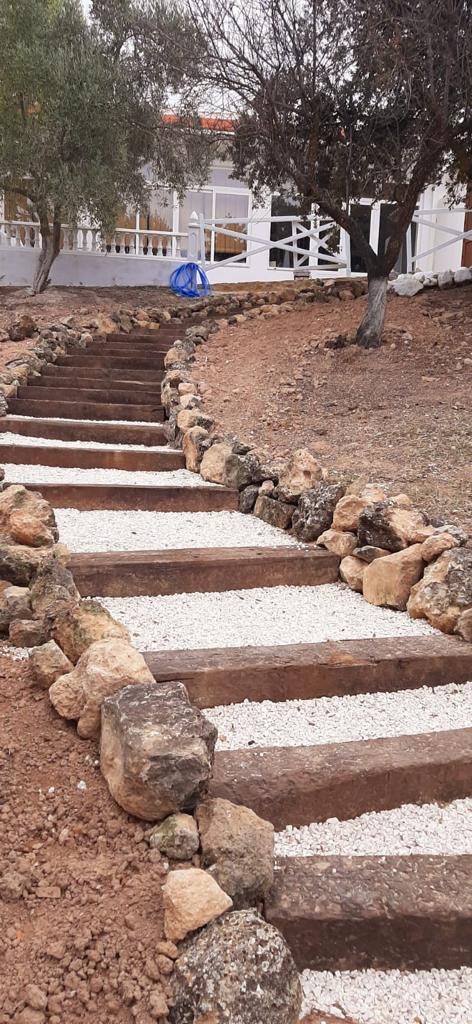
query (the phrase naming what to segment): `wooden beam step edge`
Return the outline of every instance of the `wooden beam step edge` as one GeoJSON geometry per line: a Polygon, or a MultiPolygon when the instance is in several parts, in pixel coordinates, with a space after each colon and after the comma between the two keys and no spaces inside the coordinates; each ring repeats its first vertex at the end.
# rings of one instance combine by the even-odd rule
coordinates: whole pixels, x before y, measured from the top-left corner
{"type": "MultiPolygon", "coordinates": [[[[78,484],[30,482],[24,479],[23,484],[29,490],[39,491],[56,508],[76,508],[82,510],[145,510],[166,512],[179,511],[217,511],[237,509],[238,493],[228,489],[180,485],[168,486],[113,484],[78,484]]],[[[110,559],[109,567],[100,561],[101,575],[93,574],[93,560],[104,559],[104,553],[71,556],[77,561],[76,570],[82,577],[83,582],[88,578],[98,582],[101,578],[112,589],[101,592],[101,596],[113,596],[116,592],[113,588],[112,581],[117,572],[125,569],[127,557],[129,561],[127,571],[131,579],[134,569],[132,555],[137,558],[136,571],[149,585],[149,576],[141,565],[143,552],[129,553],[111,552],[107,555],[110,559]],[[126,560],[123,566],[117,564],[122,554],[126,560]]],[[[85,593],[98,596],[100,592],[96,590],[85,593]]],[[[149,593],[149,591],[131,591],[129,597],[134,593],[149,593]]]]}
{"type": "Polygon", "coordinates": [[[335,856],[282,858],[277,864],[274,884],[265,904],[266,918],[284,934],[300,970],[417,969],[454,969],[472,965],[472,856],[409,855],[376,857],[358,856],[349,857],[335,856]]]}
{"type": "Polygon", "coordinates": [[[185,683],[192,701],[201,709],[242,702],[247,699],[254,702],[297,700],[375,692],[387,692],[453,683],[464,683],[472,679],[472,646],[454,637],[441,635],[422,637],[414,636],[264,647],[253,647],[145,652],[145,658],[157,682],[180,680],[185,683]]]}
{"type": "MultiPolygon", "coordinates": [[[[148,596],[195,592],[222,592],[227,590],[286,585],[315,585],[336,581],[338,568],[338,558],[331,553],[312,549],[280,548],[247,548],[183,549],[179,550],[93,553],[72,554],[69,564],[81,596],[148,596]]],[[[237,503],[237,492],[191,487],[181,497],[189,508],[189,502],[197,499],[206,503],[205,508],[213,508],[215,500],[237,503]]],[[[132,500],[136,501],[137,488],[132,488],[132,500]]],[[[112,488],[115,495],[119,488],[112,488]]]]}
{"type": "Polygon", "coordinates": [[[185,459],[182,452],[170,449],[162,452],[128,451],[121,449],[80,448],[70,449],[50,446],[18,445],[14,446],[2,444],[0,435],[0,462],[5,463],[76,468],[88,468],[119,469],[129,471],[171,471],[185,467],[185,459]]]}
{"type": "Polygon", "coordinates": [[[211,794],[249,807],[279,830],[289,825],[301,826],[335,817],[343,821],[368,812],[387,810],[409,803],[447,802],[472,796],[472,727],[456,730],[302,747],[251,748],[216,752],[211,794]]]}
{"type": "Polygon", "coordinates": [[[107,443],[134,444],[142,444],[150,446],[165,444],[166,440],[163,424],[148,424],[93,422],[84,422],[80,420],[75,420],[71,417],[64,421],[41,417],[36,417],[29,419],[24,419],[10,414],[0,420],[0,441],[3,432],[14,432],[31,438],[40,437],[51,439],[74,441],[98,441],[107,443]]]}

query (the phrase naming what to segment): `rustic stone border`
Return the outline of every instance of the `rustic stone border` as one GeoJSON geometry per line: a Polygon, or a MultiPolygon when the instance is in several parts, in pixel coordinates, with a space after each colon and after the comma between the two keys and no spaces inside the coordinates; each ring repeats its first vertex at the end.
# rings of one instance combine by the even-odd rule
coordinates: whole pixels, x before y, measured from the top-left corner
{"type": "MultiPolygon", "coordinates": [[[[169,440],[183,449],[187,469],[199,473],[206,480],[239,490],[239,511],[254,514],[270,524],[291,532],[302,542],[313,542],[340,556],[340,579],[375,605],[405,610],[414,618],[426,618],[432,625],[448,634],[455,633],[465,640],[472,641],[472,550],[466,546],[469,535],[460,527],[429,516],[414,506],[406,494],[390,496],[380,485],[372,484],[355,492],[327,479],[327,473],[306,449],[295,452],[284,466],[263,465],[246,444],[233,435],[217,435],[213,421],[204,408],[205,382],[195,381],[192,373],[196,347],[206,341],[214,331],[229,323],[239,323],[238,316],[192,326],[186,330],[183,339],[174,343],[164,359],[166,372],[161,383],[162,403],[167,414],[166,432],[169,440]]],[[[441,287],[472,282],[472,274],[445,273],[441,287]]]]}

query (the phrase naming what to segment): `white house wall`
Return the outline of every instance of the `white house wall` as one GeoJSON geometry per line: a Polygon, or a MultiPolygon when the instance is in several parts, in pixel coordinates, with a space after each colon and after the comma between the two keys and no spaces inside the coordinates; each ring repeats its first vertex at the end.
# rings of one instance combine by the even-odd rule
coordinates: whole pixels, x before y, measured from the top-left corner
{"type": "Polygon", "coordinates": [[[450,242],[445,248],[437,249],[427,256],[417,259],[417,270],[439,272],[449,269],[456,270],[461,266],[462,260],[463,239],[454,240],[454,236],[442,231],[435,230],[435,225],[454,229],[460,233],[464,231],[464,209],[448,209],[448,195],[444,185],[428,187],[422,195],[419,206],[419,216],[422,210],[442,211],[436,212],[432,215],[424,214],[424,220],[431,221],[431,225],[418,225],[416,252],[420,254],[445,242],[450,242]]]}

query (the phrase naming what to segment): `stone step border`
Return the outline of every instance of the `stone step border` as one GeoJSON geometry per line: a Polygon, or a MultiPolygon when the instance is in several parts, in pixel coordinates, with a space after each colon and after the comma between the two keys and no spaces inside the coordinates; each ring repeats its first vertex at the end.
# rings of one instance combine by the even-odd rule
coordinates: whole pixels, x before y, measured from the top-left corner
{"type": "Polygon", "coordinates": [[[237,496],[233,490],[222,487],[195,486],[189,487],[182,485],[164,486],[116,484],[69,484],[32,482],[22,481],[28,490],[40,491],[53,507],[62,508],[76,508],[80,510],[120,510],[139,509],[153,511],[196,511],[233,511],[237,509],[237,496]]]}
{"type": "Polygon", "coordinates": [[[456,638],[439,635],[423,637],[382,638],[280,646],[164,651],[149,651],[143,655],[157,682],[180,680],[184,682],[193,703],[201,709],[250,701],[282,701],[402,690],[467,682],[472,678],[472,648],[456,638]]]}
{"type": "Polygon", "coordinates": [[[129,422],[110,423],[97,421],[91,422],[71,419],[65,420],[41,417],[22,418],[9,415],[0,419],[0,441],[2,431],[21,434],[30,438],[39,437],[53,440],[80,441],[99,441],[103,443],[138,444],[151,447],[167,444],[165,430],[163,424],[136,424],[129,422]]]}
{"type": "Polygon", "coordinates": [[[300,970],[357,970],[366,968],[412,970],[438,968],[451,969],[472,965],[472,856],[442,856],[410,855],[381,857],[325,857],[283,858],[277,863],[274,885],[265,903],[266,918],[284,934],[300,970]]]}
{"type": "Polygon", "coordinates": [[[249,807],[262,818],[271,821],[278,832],[288,825],[301,826],[335,817],[344,821],[367,812],[388,810],[406,803],[447,802],[472,795],[472,728],[314,746],[282,748],[252,748],[216,752],[211,794],[249,807]]]}
{"type": "MultiPolygon", "coordinates": [[[[156,551],[76,553],[70,556],[69,566],[82,596],[105,596],[110,597],[153,596],[195,592],[208,593],[286,585],[302,585],[311,586],[334,582],[337,578],[338,558],[327,552],[289,547],[271,548],[240,548],[220,548],[184,549],[156,551]]],[[[182,507],[188,512],[195,490],[200,501],[205,489],[193,488],[179,488],[182,507]]],[[[234,501],[234,493],[218,494],[217,503],[228,498],[234,501]]],[[[214,489],[207,488],[208,508],[212,508],[214,489]]]]}
{"type": "Polygon", "coordinates": [[[121,449],[79,448],[69,449],[60,447],[48,446],[20,445],[2,444],[2,437],[0,432],[0,463],[25,464],[71,468],[85,468],[118,469],[130,471],[169,471],[185,468],[185,460],[181,452],[170,449],[159,452],[131,451],[121,449]]]}
{"type": "MultiPolygon", "coordinates": [[[[413,507],[407,495],[388,496],[382,488],[374,484],[355,494],[345,495],[345,488],[326,480],[327,475],[308,450],[294,452],[281,473],[279,467],[263,466],[251,452],[251,447],[233,435],[216,435],[214,422],[204,412],[204,383],[191,378],[196,345],[208,340],[209,334],[198,336],[190,326],[183,337],[194,345],[174,344],[164,359],[166,373],[162,381],[162,402],[168,417],[167,434],[172,444],[182,446],[188,469],[200,473],[206,480],[237,487],[240,493],[240,511],[257,515],[266,522],[292,532],[301,540],[316,543],[341,556],[340,579],[373,604],[405,610],[414,618],[426,618],[434,626],[449,634],[456,632],[464,639],[472,642],[472,550],[464,547],[468,535],[456,525],[433,526],[425,515],[413,507]],[[382,542],[365,539],[370,534],[382,538],[382,542]]],[[[457,283],[472,283],[472,275],[462,278],[457,283]]],[[[442,287],[451,286],[447,274],[442,287]]]]}

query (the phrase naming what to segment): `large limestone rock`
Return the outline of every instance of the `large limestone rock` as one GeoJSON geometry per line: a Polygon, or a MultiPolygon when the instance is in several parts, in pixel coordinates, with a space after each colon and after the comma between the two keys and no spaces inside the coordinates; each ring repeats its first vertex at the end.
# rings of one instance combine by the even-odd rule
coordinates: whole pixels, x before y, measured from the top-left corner
{"type": "Polygon", "coordinates": [[[52,547],[58,539],[58,532],[52,507],[40,494],[28,490],[20,484],[13,484],[0,493],[0,533],[4,538],[8,538],[12,543],[36,548],[47,547],[52,547]]]}
{"type": "Polygon", "coordinates": [[[298,1024],[302,1000],[300,980],[292,955],[282,935],[253,910],[241,910],[228,913],[212,923],[197,935],[186,940],[179,958],[176,962],[172,980],[174,1003],[169,1016],[169,1024],[268,1024],[298,1024]]]}
{"type": "Polygon", "coordinates": [[[127,687],[105,701],[102,708],[101,767],[113,797],[128,812],[146,820],[160,821],[179,810],[193,810],[199,800],[206,795],[211,774],[217,731],[201,712],[190,703],[185,687],[179,682],[127,687]]]}
{"type": "Polygon", "coordinates": [[[219,442],[214,444],[204,453],[200,467],[200,473],[203,479],[209,482],[223,483],[224,477],[226,460],[232,453],[232,449],[230,445],[224,442],[219,442]]]}
{"type": "Polygon", "coordinates": [[[322,467],[307,449],[300,449],[294,452],[286,466],[279,475],[278,492],[282,500],[296,503],[301,495],[313,488],[322,477],[322,467]]]}
{"type": "Polygon", "coordinates": [[[14,646],[27,648],[42,645],[47,641],[48,637],[46,630],[42,621],[33,619],[16,619],[10,623],[8,634],[10,643],[14,646]]]}
{"type": "Polygon", "coordinates": [[[319,484],[318,486],[307,491],[300,498],[297,508],[294,513],[292,522],[295,535],[299,540],[307,542],[316,540],[331,527],[334,511],[344,492],[344,488],[337,484],[319,484]]]}
{"type": "Polygon", "coordinates": [[[380,547],[392,552],[396,552],[425,539],[425,529],[427,522],[425,515],[417,509],[403,507],[391,502],[378,502],[365,508],[360,514],[358,528],[359,546],[370,545],[380,547]]]}
{"type": "Polygon", "coordinates": [[[251,484],[262,484],[263,476],[260,462],[256,455],[250,452],[246,454],[238,454],[234,452],[226,458],[224,469],[222,482],[228,487],[233,489],[242,490],[251,484]]]}
{"type": "Polygon", "coordinates": [[[423,283],[412,275],[401,275],[391,283],[390,287],[398,296],[405,297],[412,297],[422,290],[424,286],[423,283]]]}
{"type": "Polygon", "coordinates": [[[342,559],[339,568],[340,579],[347,584],[351,589],[362,594],[363,586],[363,579],[365,571],[367,567],[367,563],[354,555],[349,555],[342,559]]]}
{"type": "Polygon", "coordinates": [[[99,640],[114,638],[125,640],[129,640],[129,634],[125,627],[114,620],[110,614],[98,601],[90,600],[81,600],[79,604],[66,607],[56,615],[52,629],[52,636],[56,641],[70,660],[75,664],[86,650],[94,643],[99,640]]]}
{"type": "Polygon", "coordinates": [[[198,807],[197,818],[200,835],[203,862],[221,887],[232,899],[236,908],[248,906],[264,898],[272,885],[274,870],[274,832],[273,825],[257,816],[253,811],[244,806],[236,805],[225,799],[208,799],[198,807]]]}
{"type": "Polygon", "coordinates": [[[271,525],[283,529],[288,529],[291,525],[294,512],[293,505],[283,501],[279,501],[266,494],[259,494],[255,503],[254,509],[254,513],[257,517],[271,525]]]}
{"type": "Polygon", "coordinates": [[[60,677],[72,671],[73,666],[55,641],[51,640],[41,646],[34,649],[29,656],[29,665],[32,672],[33,679],[41,688],[48,689],[60,677]]]}
{"type": "Polygon", "coordinates": [[[171,815],[149,833],[147,837],[150,846],[159,850],[166,856],[175,860],[189,860],[199,851],[200,841],[197,825],[193,816],[184,812],[171,815]]]}
{"type": "Polygon", "coordinates": [[[406,608],[411,589],[418,581],[422,575],[424,564],[421,552],[422,548],[421,544],[416,544],[404,550],[376,559],[366,566],[363,578],[363,596],[370,603],[374,605],[399,609],[406,608]]]}
{"type": "Polygon", "coordinates": [[[17,619],[27,620],[33,617],[30,598],[30,592],[28,588],[15,586],[6,586],[0,594],[0,634],[6,635],[11,622],[17,619]]]}
{"type": "Polygon", "coordinates": [[[163,889],[164,913],[164,927],[166,938],[174,942],[184,939],[189,933],[197,930],[223,914],[232,906],[232,900],[220,887],[210,874],[198,868],[170,871],[163,889]]]}
{"type": "Polygon", "coordinates": [[[209,434],[203,427],[195,426],[186,432],[183,439],[182,446],[187,470],[194,472],[199,472],[200,466],[205,450],[204,443],[209,439],[209,434]]]}
{"type": "Polygon", "coordinates": [[[446,527],[436,531],[425,540],[422,545],[422,558],[428,563],[432,561],[445,551],[460,546],[464,543],[466,538],[462,531],[456,530],[454,534],[455,527],[451,527],[451,533],[446,527]]]}
{"type": "Polygon", "coordinates": [[[333,529],[329,529],[321,534],[317,541],[317,545],[323,547],[342,558],[344,558],[352,554],[357,544],[357,538],[355,534],[348,532],[341,531],[333,529]]]}
{"type": "Polygon", "coordinates": [[[51,621],[56,615],[64,610],[68,605],[79,605],[80,595],[75,585],[72,573],[55,558],[49,558],[41,566],[30,589],[31,597],[31,604],[35,617],[47,617],[51,621]]]}
{"type": "Polygon", "coordinates": [[[462,612],[457,620],[456,629],[456,633],[468,642],[472,642],[472,607],[462,612]]]}
{"type": "Polygon", "coordinates": [[[57,712],[63,717],[69,719],[78,719],[77,731],[81,737],[90,738],[99,736],[101,704],[105,698],[126,686],[154,682],[154,678],[143,657],[130,643],[121,639],[111,638],[94,642],[80,658],[73,671],[61,676],[54,682],[49,691],[50,699],[57,712]]]}
{"type": "Polygon", "coordinates": [[[356,490],[341,497],[336,506],[333,517],[333,528],[337,530],[352,532],[356,532],[358,528],[360,515],[367,506],[379,501],[386,500],[386,491],[377,484],[368,484],[363,486],[359,486],[356,490]]]}
{"type": "Polygon", "coordinates": [[[472,550],[467,548],[457,548],[445,552],[434,562],[427,567],[423,578],[413,587],[407,607],[412,618],[425,618],[435,627],[447,633],[453,633],[463,612],[472,606],[472,550]]]}
{"type": "Polygon", "coordinates": [[[51,554],[61,554],[63,546],[59,544],[52,549],[44,547],[36,548],[11,543],[6,539],[0,537],[0,578],[6,580],[18,586],[28,586],[45,560],[48,560],[51,554]]]}

